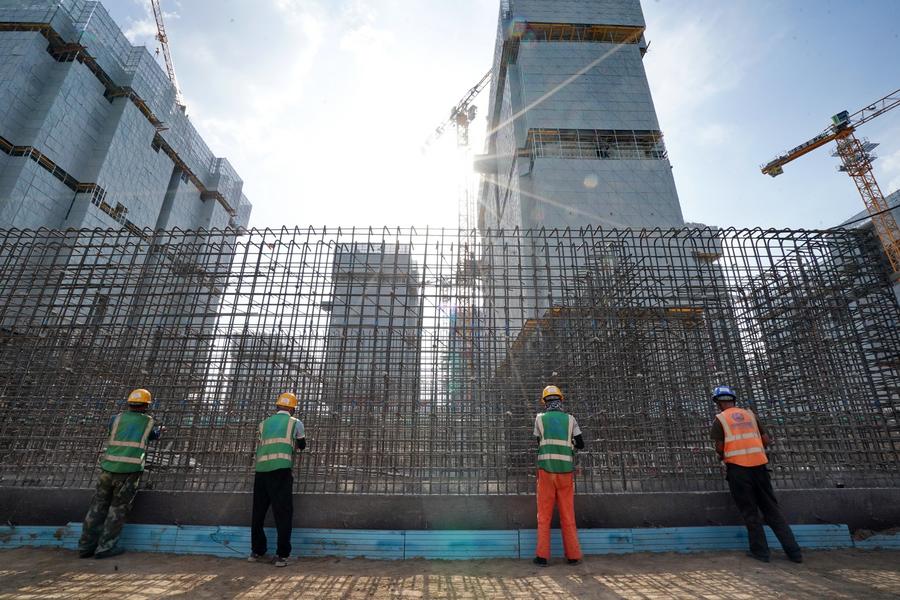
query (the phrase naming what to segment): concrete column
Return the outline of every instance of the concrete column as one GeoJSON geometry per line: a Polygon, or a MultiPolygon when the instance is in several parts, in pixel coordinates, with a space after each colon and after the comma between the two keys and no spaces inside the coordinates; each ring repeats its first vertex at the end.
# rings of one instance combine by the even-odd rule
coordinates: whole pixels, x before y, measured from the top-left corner
{"type": "Polygon", "coordinates": [[[179,166],[175,165],[173,169],[164,199],[154,229],[156,230],[165,229],[171,226],[171,211],[180,185],[183,172],[179,166]]]}

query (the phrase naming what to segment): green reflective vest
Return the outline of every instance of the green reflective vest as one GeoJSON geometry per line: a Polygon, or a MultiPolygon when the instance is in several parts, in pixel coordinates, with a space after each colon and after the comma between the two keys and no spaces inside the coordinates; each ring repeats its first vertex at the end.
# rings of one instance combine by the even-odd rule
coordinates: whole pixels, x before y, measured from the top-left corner
{"type": "Polygon", "coordinates": [[[256,454],[255,472],[267,472],[279,469],[291,468],[294,448],[294,437],[297,420],[287,414],[275,414],[261,422],[259,426],[259,442],[256,454]]]}
{"type": "Polygon", "coordinates": [[[566,413],[559,411],[551,411],[538,415],[537,425],[541,436],[536,466],[550,473],[568,473],[574,470],[574,453],[572,441],[575,419],[566,413]]]}
{"type": "Polygon", "coordinates": [[[100,464],[101,468],[106,471],[116,473],[127,473],[143,471],[148,439],[154,424],[152,417],[142,413],[128,411],[121,413],[116,417],[112,425],[106,449],[100,464]]]}

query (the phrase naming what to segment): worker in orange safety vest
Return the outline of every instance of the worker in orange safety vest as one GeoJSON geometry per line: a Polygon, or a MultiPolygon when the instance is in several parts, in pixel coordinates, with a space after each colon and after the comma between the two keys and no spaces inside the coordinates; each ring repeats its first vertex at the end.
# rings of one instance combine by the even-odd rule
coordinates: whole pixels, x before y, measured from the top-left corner
{"type": "Polygon", "coordinates": [[[574,449],[584,449],[582,434],[576,419],[563,410],[563,394],[559,387],[551,385],[544,388],[542,395],[543,412],[536,416],[533,432],[538,441],[537,472],[537,546],[534,564],[547,567],[550,556],[550,529],[554,506],[558,506],[565,555],[569,564],[581,563],[582,554],[578,538],[574,510],[574,449]]]}
{"type": "Polygon", "coordinates": [[[711,436],[720,459],[725,463],[727,471],[726,477],[731,494],[744,520],[748,533],[750,550],[747,555],[763,562],[769,562],[769,550],[762,519],[772,529],[790,561],[797,563],[802,563],[801,551],[775,497],[767,467],[768,461],[766,450],[770,442],[769,436],[752,411],[736,407],[736,394],[730,386],[717,386],[713,392],[713,400],[717,403],[719,411],[712,425],[711,436]]]}

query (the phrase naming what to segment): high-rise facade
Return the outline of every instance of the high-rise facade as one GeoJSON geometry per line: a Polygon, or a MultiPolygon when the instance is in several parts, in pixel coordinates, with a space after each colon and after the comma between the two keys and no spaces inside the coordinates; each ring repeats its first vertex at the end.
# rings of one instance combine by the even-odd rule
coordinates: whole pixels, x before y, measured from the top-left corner
{"type": "MultiPolygon", "coordinates": [[[[39,352],[49,361],[73,360],[90,378],[82,387],[107,386],[115,398],[137,384],[154,390],[154,399],[162,411],[183,402],[195,407],[191,418],[200,414],[210,382],[221,374],[210,369],[216,346],[215,329],[234,256],[251,211],[241,179],[226,159],[215,156],[177,102],[174,86],[147,48],[133,46],[100,2],[87,0],[4,0],[0,2],[0,230],[53,230],[51,249],[28,256],[28,280],[0,268],[0,284],[18,291],[0,316],[0,331],[14,352],[39,352]],[[54,345],[35,346],[34,329],[37,323],[53,327],[54,345]],[[80,279],[80,269],[122,270],[128,276],[80,279]],[[63,303],[47,300],[60,288],[73,290],[63,303]]],[[[4,245],[0,251],[0,261],[8,261],[26,246],[4,245]]],[[[34,378],[28,370],[21,377],[34,378]]]]}
{"type": "Polygon", "coordinates": [[[329,374],[324,393],[326,403],[338,409],[348,403],[393,404],[418,397],[420,377],[419,367],[422,339],[422,310],[421,273],[409,250],[398,246],[391,248],[371,248],[362,245],[350,244],[338,247],[335,251],[332,274],[333,287],[328,309],[330,313],[326,339],[325,372],[329,374]]]}
{"type": "Polygon", "coordinates": [[[135,232],[147,228],[218,229],[247,227],[251,206],[242,192],[242,181],[226,159],[215,156],[175,101],[175,89],[146,47],[133,47],[99,1],[80,0],[11,0],[0,3],[0,228],[48,228],[69,229],[126,227],[135,232]]]}
{"type": "Polygon", "coordinates": [[[630,227],[634,228],[677,227],[685,224],[642,61],[647,47],[643,36],[645,24],[639,0],[506,0],[502,1],[494,59],[486,156],[478,165],[483,177],[479,201],[479,227],[483,230],[501,228],[630,227]]]}

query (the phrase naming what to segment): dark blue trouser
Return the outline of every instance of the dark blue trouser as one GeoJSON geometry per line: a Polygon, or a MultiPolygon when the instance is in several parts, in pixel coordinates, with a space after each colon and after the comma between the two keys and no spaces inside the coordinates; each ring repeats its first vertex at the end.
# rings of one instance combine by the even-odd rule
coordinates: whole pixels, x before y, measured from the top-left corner
{"type": "Polygon", "coordinates": [[[769,549],[764,530],[763,521],[772,529],[788,556],[799,557],[801,550],[779,506],[772,487],[769,472],[766,466],[749,467],[727,464],[727,479],[732,497],[741,513],[748,531],[750,551],[756,556],[769,557],[769,549]]]}

